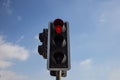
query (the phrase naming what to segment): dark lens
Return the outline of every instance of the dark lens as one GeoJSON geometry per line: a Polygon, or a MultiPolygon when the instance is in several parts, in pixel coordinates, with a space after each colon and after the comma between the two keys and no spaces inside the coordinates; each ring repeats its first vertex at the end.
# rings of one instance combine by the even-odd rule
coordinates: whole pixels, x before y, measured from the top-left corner
{"type": "Polygon", "coordinates": [[[63,60],[64,56],[64,54],[60,52],[56,52],[55,54],[54,52],[54,58],[56,62],[54,63],[58,64],[61,64],[63,60]]]}
{"type": "Polygon", "coordinates": [[[61,46],[63,42],[63,36],[61,35],[56,35],[54,38],[55,45],[57,46],[61,46]]]}

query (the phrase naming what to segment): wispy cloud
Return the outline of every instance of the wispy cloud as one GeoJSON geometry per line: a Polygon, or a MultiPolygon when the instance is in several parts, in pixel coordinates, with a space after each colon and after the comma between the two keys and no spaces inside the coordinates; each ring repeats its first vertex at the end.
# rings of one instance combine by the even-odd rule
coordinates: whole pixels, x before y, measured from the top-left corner
{"type": "MultiPolygon", "coordinates": [[[[92,27],[93,31],[85,33],[83,33],[84,34],[87,34],[87,36],[83,37],[78,34],[75,40],[77,40],[77,42],[74,41],[75,46],[77,46],[79,47],[78,51],[77,49],[72,53],[77,53],[76,55],[82,56],[82,59],[89,56],[90,58],[87,59],[72,65],[75,66],[72,68],[71,75],[75,74],[72,78],[72,79],[70,80],[75,79],[73,80],[81,78],[81,80],[119,80],[120,78],[120,57],[119,59],[120,53],[120,17],[120,4],[119,6],[120,1],[118,0],[113,0],[111,1],[105,1],[99,5],[99,6],[96,11],[92,11],[94,12],[92,16],[92,20],[93,20],[94,27],[92,27]],[[86,66],[90,65],[90,68],[86,67],[86,66]],[[80,53],[82,54],[78,54],[78,52],[80,53]],[[81,63],[80,64],[80,65],[77,64],[81,63]]],[[[74,55],[75,57],[75,54],[74,55]]]]}
{"type": "MultiPolygon", "coordinates": [[[[111,58],[118,59],[117,55],[118,56],[120,56],[119,51],[120,53],[120,36],[119,38],[120,34],[120,5],[118,4],[120,1],[117,0],[113,1],[108,1],[101,3],[101,6],[100,4],[96,11],[92,11],[95,13],[91,16],[93,16],[91,20],[94,20],[92,21],[94,25],[93,29],[94,29],[93,31],[85,33],[88,35],[84,38],[78,34],[76,38],[77,38],[76,40],[81,44],[79,45],[80,51],[84,51],[80,53],[87,53],[85,54],[91,53],[91,57],[93,55],[96,57],[98,57],[98,59],[111,60],[111,58]],[[109,56],[106,59],[106,57],[108,54],[109,56]]],[[[78,43],[75,44],[78,45],[78,43]]]]}
{"type": "Polygon", "coordinates": [[[87,59],[85,60],[80,62],[80,65],[90,65],[92,63],[92,59],[87,59]]]}
{"type": "Polygon", "coordinates": [[[12,71],[8,71],[2,70],[0,72],[0,80],[28,80],[28,77],[24,76],[25,75],[18,74],[12,71]]]}
{"type": "Polygon", "coordinates": [[[39,41],[39,35],[37,35],[33,38],[39,41]]]}
{"type": "Polygon", "coordinates": [[[109,80],[119,80],[120,78],[120,69],[114,69],[116,70],[112,70],[111,74],[110,72],[109,80]]]}
{"type": "Polygon", "coordinates": [[[23,47],[9,42],[6,42],[0,34],[0,68],[6,68],[13,65],[13,62],[12,64],[11,60],[16,59],[23,61],[27,59],[29,55],[29,51],[27,50],[23,47]]]}
{"type": "Polygon", "coordinates": [[[4,60],[0,60],[0,68],[5,69],[3,68],[7,68],[13,65],[13,63],[9,61],[4,60]]]}
{"type": "Polygon", "coordinates": [[[22,16],[17,16],[17,20],[20,21],[22,21],[23,17],[22,19],[22,16]]]}
{"type": "Polygon", "coordinates": [[[11,0],[1,0],[2,5],[1,3],[1,9],[2,9],[1,13],[5,13],[9,15],[11,15],[13,12],[11,5],[11,0]]]}
{"type": "Polygon", "coordinates": [[[24,39],[24,35],[23,35],[15,42],[17,43],[21,42],[20,41],[24,39]]]}
{"type": "Polygon", "coordinates": [[[77,80],[75,79],[88,80],[119,80],[120,78],[120,67],[119,67],[120,65],[116,66],[113,65],[114,62],[110,63],[112,64],[103,63],[105,64],[101,63],[103,64],[95,63],[98,62],[94,60],[87,58],[89,59],[84,60],[80,62],[79,61],[77,62],[73,62],[72,68],[71,69],[69,73],[68,74],[68,78],[64,80],[75,80],[73,79],[77,80]],[[83,64],[80,64],[81,63],[83,64]]]}

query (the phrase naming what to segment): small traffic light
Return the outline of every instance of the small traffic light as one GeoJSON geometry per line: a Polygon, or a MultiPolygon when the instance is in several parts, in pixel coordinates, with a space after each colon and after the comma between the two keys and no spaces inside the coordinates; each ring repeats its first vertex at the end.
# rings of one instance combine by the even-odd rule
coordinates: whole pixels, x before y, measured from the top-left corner
{"type": "Polygon", "coordinates": [[[53,21],[55,22],[50,22],[48,29],[48,51],[47,49],[48,54],[48,58],[47,62],[48,64],[47,63],[48,70],[56,71],[61,70],[65,71],[70,69],[70,50],[69,35],[69,29],[68,22],[64,22],[64,21],[60,19],[56,19],[56,20],[53,21]]]}
{"type": "Polygon", "coordinates": [[[39,54],[43,56],[43,58],[47,59],[47,48],[48,36],[48,29],[43,29],[43,32],[39,34],[39,38],[40,42],[43,42],[41,43],[43,44],[38,46],[38,50],[39,54]]]}

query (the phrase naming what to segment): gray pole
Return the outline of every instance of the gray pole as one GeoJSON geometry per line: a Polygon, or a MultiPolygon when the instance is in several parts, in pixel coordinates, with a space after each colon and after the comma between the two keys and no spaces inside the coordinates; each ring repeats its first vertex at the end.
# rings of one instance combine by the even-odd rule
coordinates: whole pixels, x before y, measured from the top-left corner
{"type": "Polygon", "coordinates": [[[56,71],[56,80],[61,80],[61,71],[56,71]]]}

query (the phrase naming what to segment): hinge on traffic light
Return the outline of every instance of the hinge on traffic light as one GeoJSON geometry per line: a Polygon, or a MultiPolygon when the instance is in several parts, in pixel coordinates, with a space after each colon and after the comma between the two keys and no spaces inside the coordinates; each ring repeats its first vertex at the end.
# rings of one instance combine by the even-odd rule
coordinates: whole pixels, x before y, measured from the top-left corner
{"type": "MultiPolygon", "coordinates": [[[[66,77],[67,75],[67,71],[61,71],[61,77],[66,77]]],[[[58,76],[56,75],[57,71],[50,71],[50,75],[53,76],[58,76]]]]}

